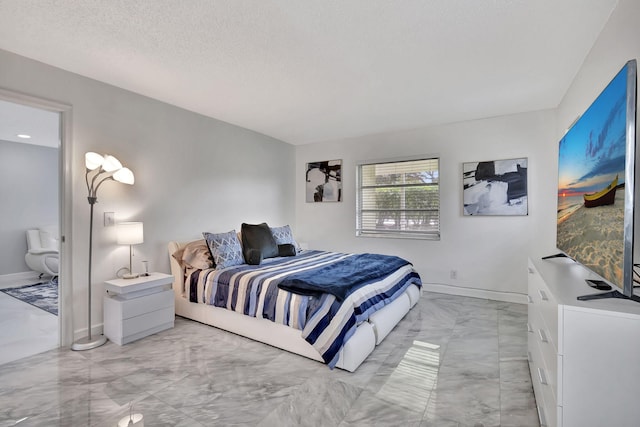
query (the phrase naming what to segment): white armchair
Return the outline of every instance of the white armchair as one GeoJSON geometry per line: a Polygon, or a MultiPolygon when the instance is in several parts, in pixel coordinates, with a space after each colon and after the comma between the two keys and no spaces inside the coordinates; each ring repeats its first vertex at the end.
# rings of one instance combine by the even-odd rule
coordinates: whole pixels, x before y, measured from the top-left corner
{"type": "Polygon", "coordinates": [[[56,227],[43,227],[38,229],[27,230],[27,239],[28,251],[25,257],[26,264],[33,270],[39,273],[49,275],[55,278],[58,276],[59,268],[59,239],[56,227]]]}

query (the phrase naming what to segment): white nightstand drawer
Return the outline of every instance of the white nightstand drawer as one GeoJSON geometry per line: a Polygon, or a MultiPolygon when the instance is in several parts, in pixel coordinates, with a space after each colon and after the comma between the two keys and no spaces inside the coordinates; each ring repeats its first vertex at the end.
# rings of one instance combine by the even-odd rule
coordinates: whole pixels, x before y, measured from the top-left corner
{"type": "Polygon", "coordinates": [[[127,344],[140,338],[174,327],[174,317],[173,307],[163,309],[125,320],[107,333],[107,329],[105,327],[105,335],[112,341],[120,345],[127,344]]]}
{"type": "Polygon", "coordinates": [[[132,279],[114,279],[105,282],[105,290],[110,294],[119,295],[124,299],[128,299],[146,295],[150,293],[154,293],[159,290],[165,287],[170,287],[173,282],[173,276],[167,274],[154,272],[149,274],[148,276],[142,276],[132,279]]]}
{"type": "Polygon", "coordinates": [[[139,298],[122,300],[117,297],[105,297],[105,305],[109,302],[118,302],[115,305],[115,315],[124,320],[144,314],[153,311],[169,307],[173,307],[174,303],[174,295],[173,290],[170,289],[139,298]]]}
{"type": "Polygon", "coordinates": [[[173,323],[174,317],[173,308],[165,308],[160,310],[148,313],[132,318],[123,321],[122,326],[123,336],[133,335],[153,328],[159,325],[163,325],[169,323],[173,323]]]}

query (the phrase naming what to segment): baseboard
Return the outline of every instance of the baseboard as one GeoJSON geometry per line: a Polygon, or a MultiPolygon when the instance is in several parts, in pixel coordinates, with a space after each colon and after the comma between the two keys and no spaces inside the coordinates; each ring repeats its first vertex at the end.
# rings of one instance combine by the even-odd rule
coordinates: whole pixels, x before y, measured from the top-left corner
{"type": "Polygon", "coordinates": [[[424,291],[471,297],[522,304],[527,304],[528,302],[527,295],[518,293],[494,291],[490,290],[454,286],[442,284],[430,284],[426,283],[422,285],[424,291]]]}
{"type": "Polygon", "coordinates": [[[3,289],[22,285],[28,283],[22,283],[37,280],[40,274],[34,271],[26,271],[28,272],[12,273],[13,274],[0,275],[0,289],[3,289]]]}

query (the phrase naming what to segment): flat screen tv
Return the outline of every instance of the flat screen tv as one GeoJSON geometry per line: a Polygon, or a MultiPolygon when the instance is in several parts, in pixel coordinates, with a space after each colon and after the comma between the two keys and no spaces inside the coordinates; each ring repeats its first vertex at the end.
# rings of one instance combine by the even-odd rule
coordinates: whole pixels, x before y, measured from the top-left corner
{"type": "Polygon", "coordinates": [[[614,290],[579,297],[580,300],[607,298],[629,298],[640,302],[640,297],[634,296],[633,258],[635,158],[636,132],[636,82],[637,66],[635,60],[631,60],[621,69],[590,106],[570,128],[559,143],[557,226],[557,246],[563,254],[590,269],[604,280],[587,281],[592,287],[602,290],[614,290]]]}

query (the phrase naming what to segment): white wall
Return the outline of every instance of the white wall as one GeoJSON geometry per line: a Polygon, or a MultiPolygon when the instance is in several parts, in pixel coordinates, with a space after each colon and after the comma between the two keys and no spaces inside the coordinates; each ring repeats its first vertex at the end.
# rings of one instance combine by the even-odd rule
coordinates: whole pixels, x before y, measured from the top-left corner
{"type": "Polygon", "coordinates": [[[569,125],[580,115],[584,112],[627,61],[634,58],[640,61],[640,2],[633,0],[620,0],[573,81],[558,108],[557,133],[559,137],[569,125]]]}
{"type": "Polygon", "coordinates": [[[84,152],[89,151],[112,154],[133,171],[136,179],[135,185],[129,186],[113,182],[105,183],[100,189],[96,206],[93,248],[93,325],[102,324],[102,306],[103,282],[115,276],[116,270],[128,264],[128,248],[116,245],[115,229],[103,227],[103,212],[115,212],[116,221],[136,220],[145,222],[145,243],[135,248],[134,269],[141,269],[140,260],[149,260],[151,270],[169,272],[167,241],[199,238],[203,231],[225,231],[240,227],[241,222],[267,222],[275,226],[294,222],[293,183],[294,148],[290,145],[261,134],[206,117],[0,50],[0,87],[72,105],[71,172],[73,187],[69,210],[73,218],[72,275],[62,286],[73,286],[74,328],[76,332],[86,326],[89,207],[84,179],[84,152]]]}
{"type": "MultiPolygon", "coordinates": [[[[483,290],[474,294],[482,295],[485,290],[499,292],[494,298],[503,298],[509,292],[526,293],[526,259],[528,255],[539,257],[555,252],[557,166],[557,145],[566,128],[585,110],[627,60],[640,57],[640,2],[633,0],[621,0],[608,21],[557,109],[440,126],[432,128],[299,147],[296,153],[296,210],[299,239],[314,247],[346,251],[374,251],[398,254],[412,260],[426,283],[447,285],[439,288],[457,293],[460,286],[483,290]],[[415,154],[439,154],[441,158],[442,238],[440,242],[361,238],[355,238],[355,165],[358,160],[417,155],[415,154]],[[523,156],[529,157],[529,214],[527,218],[461,217],[461,162],[523,156]],[[306,162],[344,158],[344,202],[337,204],[305,204],[304,199],[304,170],[306,162]],[[458,280],[449,279],[449,271],[458,270],[458,280]]],[[[640,221],[636,219],[636,235],[640,237],[640,221]]]]}
{"type": "MultiPolygon", "coordinates": [[[[580,115],[584,112],[628,60],[635,59],[640,63],[640,3],[636,0],[621,0],[592,48],[558,108],[557,135],[561,135],[568,126],[580,115]]],[[[640,167],[636,166],[636,190],[635,251],[634,262],[638,263],[640,255],[640,194],[638,190],[640,167]]],[[[640,166],[640,144],[636,146],[636,164],[640,166]]],[[[640,140],[640,127],[637,119],[636,138],[640,140]]]]}
{"type": "Polygon", "coordinates": [[[0,210],[1,225],[0,234],[0,276],[31,271],[24,260],[27,249],[26,230],[42,226],[58,224],[58,149],[29,144],[0,140],[0,210]]]}
{"type": "Polygon", "coordinates": [[[296,149],[296,211],[298,238],[314,248],[342,251],[368,251],[400,255],[412,261],[425,283],[451,286],[450,291],[465,293],[465,289],[489,291],[489,296],[510,300],[513,293],[526,294],[526,274],[527,256],[532,251],[555,252],[556,148],[554,112],[549,110],[446,125],[409,131],[301,146],[296,149]],[[387,239],[355,237],[355,196],[356,162],[363,160],[394,158],[423,154],[440,156],[441,241],[387,239]],[[528,157],[529,216],[515,217],[463,217],[462,212],[462,162],[505,159],[528,157]],[[344,201],[339,203],[305,203],[304,173],[307,161],[343,159],[343,187],[344,201]],[[450,278],[450,270],[457,270],[457,280],[450,278]]]}

